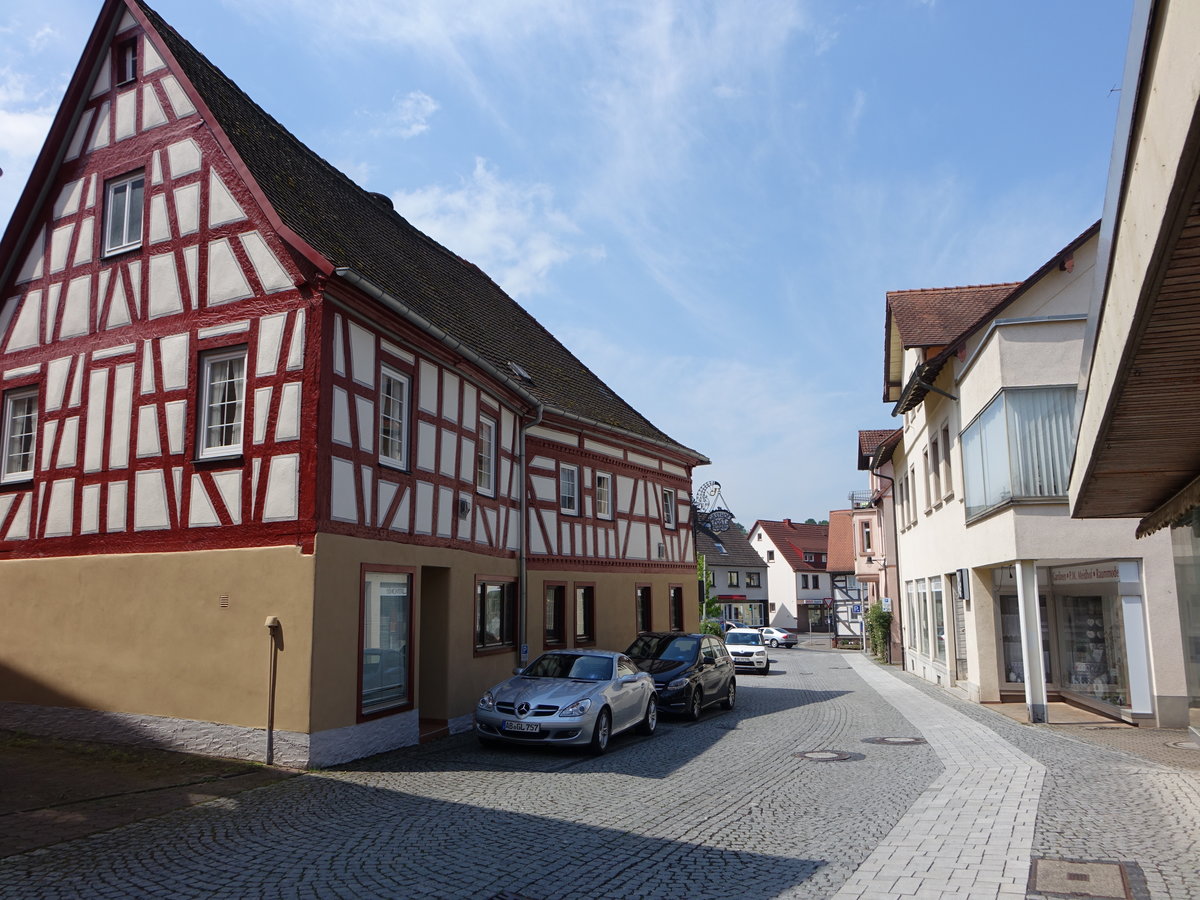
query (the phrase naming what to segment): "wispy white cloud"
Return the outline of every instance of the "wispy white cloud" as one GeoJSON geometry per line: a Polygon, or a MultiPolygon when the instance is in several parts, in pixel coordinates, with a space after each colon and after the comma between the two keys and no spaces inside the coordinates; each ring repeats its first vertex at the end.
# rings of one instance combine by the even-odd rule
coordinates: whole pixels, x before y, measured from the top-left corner
{"type": "Polygon", "coordinates": [[[439,104],[430,96],[421,91],[415,90],[402,96],[398,95],[394,98],[391,108],[381,113],[366,113],[367,117],[374,122],[370,132],[376,136],[395,136],[405,139],[409,139],[425,132],[429,129],[429,120],[439,108],[439,104]]]}
{"type": "Polygon", "coordinates": [[[867,104],[867,94],[861,89],[856,89],[853,98],[850,108],[847,115],[847,130],[850,136],[856,135],[867,104]]]}
{"type": "Polygon", "coordinates": [[[396,191],[392,196],[397,210],[418,228],[484,269],[515,298],[535,294],[546,288],[551,269],[578,255],[603,256],[602,248],[584,246],[575,222],[557,207],[552,188],[540,183],[525,184],[503,180],[484,158],[477,158],[472,175],[455,187],[429,186],[411,191],[396,191]]]}

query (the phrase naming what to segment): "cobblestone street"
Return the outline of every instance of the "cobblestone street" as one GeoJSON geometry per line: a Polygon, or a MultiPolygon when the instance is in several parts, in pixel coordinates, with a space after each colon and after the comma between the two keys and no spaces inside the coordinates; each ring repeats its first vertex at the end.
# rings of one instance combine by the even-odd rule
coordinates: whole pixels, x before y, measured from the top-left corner
{"type": "Polygon", "coordinates": [[[339,770],[311,774],[0,862],[0,895],[19,897],[718,897],[1043,897],[1029,887],[1033,859],[1124,862],[1132,897],[1200,897],[1200,770],[1165,766],[1044,727],[1030,728],[850,653],[779,649],[769,676],[739,675],[738,707],[730,713],[712,709],[696,724],[665,718],[656,737],[620,736],[605,757],[521,749],[482,750],[468,734],[381,756],[339,770]],[[878,738],[921,738],[921,742],[879,743],[878,738]]]}

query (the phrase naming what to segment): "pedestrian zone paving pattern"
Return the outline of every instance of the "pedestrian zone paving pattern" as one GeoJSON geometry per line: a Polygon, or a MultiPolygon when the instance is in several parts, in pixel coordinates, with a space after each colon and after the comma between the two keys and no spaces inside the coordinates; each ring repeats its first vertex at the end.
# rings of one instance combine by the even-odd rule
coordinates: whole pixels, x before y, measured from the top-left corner
{"type": "Polygon", "coordinates": [[[1024,726],[852,653],[778,649],[770,676],[739,675],[738,707],[733,712],[710,711],[696,724],[664,718],[656,737],[619,736],[605,757],[524,748],[484,750],[466,735],[386,754],[334,771],[315,773],[0,862],[0,897],[484,897],[842,898],[1062,896],[1062,884],[1097,893],[1118,884],[1132,897],[1200,898],[1200,774],[1160,765],[1037,727],[1024,726]],[[1122,881],[1105,862],[1132,863],[1122,881]]]}

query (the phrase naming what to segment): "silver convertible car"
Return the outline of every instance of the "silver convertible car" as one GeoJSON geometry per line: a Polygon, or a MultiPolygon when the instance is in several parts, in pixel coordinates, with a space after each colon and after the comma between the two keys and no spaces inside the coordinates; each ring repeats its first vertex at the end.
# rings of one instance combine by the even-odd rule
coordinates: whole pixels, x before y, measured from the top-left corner
{"type": "Polygon", "coordinates": [[[489,690],[479,699],[475,713],[475,732],[483,745],[499,741],[530,744],[587,745],[594,754],[604,754],[612,736],[636,725],[643,734],[652,735],[657,727],[657,700],[653,679],[623,654],[609,651],[577,649],[546,652],[524,668],[515,668],[513,677],[489,690]]]}

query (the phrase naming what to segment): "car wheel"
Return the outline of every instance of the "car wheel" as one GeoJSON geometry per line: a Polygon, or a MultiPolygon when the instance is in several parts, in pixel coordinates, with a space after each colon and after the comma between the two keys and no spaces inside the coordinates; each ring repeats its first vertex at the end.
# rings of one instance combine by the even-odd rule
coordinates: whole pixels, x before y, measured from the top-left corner
{"type": "Polygon", "coordinates": [[[731,710],[734,708],[736,696],[736,683],[732,678],[728,685],[727,694],[721,705],[724,710],[731,710]]]}
{"type": "Polygon", "coordinates": [[[656,697],[652,694],[649,698],[643,720],[638,727],[639,733],[648,736],[652,736],[656,730],[658,717],[656,697]]]}
{"type": "Polygon", "coordinates": [[[611,714],[606,706],[598,714],[589,749],[591,753],[598,756],[606,752],[611,736],[611,714]]]}
{"type": "Polygon", "coordinates": [[[687,710],[687,718],[692,721],[696,721],[700,718],[703,706],[703,695],[701,690],[697,687],[692,692],[687,710]]]}
{"type": "Polygon", "coordinates": [[[779,645],[778,639],[770,639],[769,646],[776,649],[779,645]]]}
{"type": "Polygon", "coordinates": [[[763,667],[761,671],[761,675],[765,676],[769,673],[770,669],[770,663],[763,667]]]}

